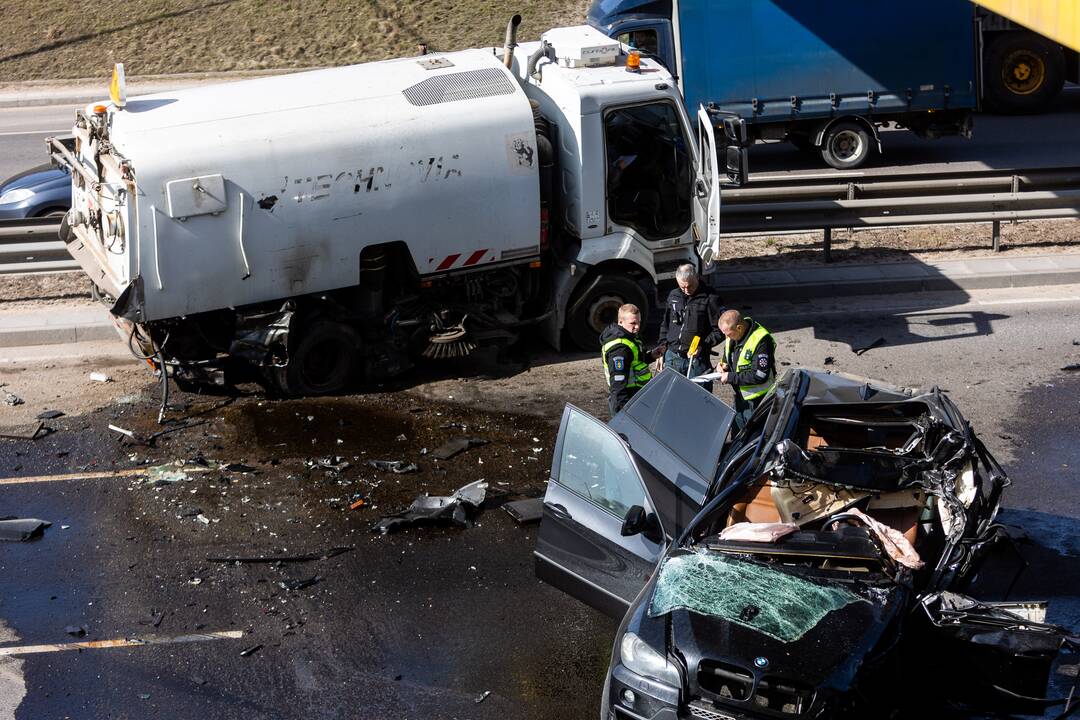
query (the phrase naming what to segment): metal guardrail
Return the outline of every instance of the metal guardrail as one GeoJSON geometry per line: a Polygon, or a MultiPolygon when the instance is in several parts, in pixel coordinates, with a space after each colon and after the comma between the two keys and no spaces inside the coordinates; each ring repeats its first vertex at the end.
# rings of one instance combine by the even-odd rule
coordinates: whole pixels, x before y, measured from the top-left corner
{"type": "MultiPolygon", "coordinates": [[[[831,247],[831,231],[837,228],[882,227],[989,222],[993,224],[992,247],[999,250],[1000,221],[1060,218],[1080,218],[1080,167],[1022,170],[987,170],[901,174],[882,176],[847,176],[803,178],[797,176],[754,179],[746,187],[724,190],[721,207],[721,234],[730,235],[802,231],[824,231],[824,250],[828,261],[831,247]]],[[[0,273],[56,271],[79,268],[57,236],[60,223],[54,218],[0,222],[0,273]]]]}
{"type": "Polygon", "coordinates": [[[58,218],[50,217],[11,221],[0,221],[0,274],[61,271],[79,269],[78,265],[68,252],[65,245],[58,237],[60,222],[58,218]]]}

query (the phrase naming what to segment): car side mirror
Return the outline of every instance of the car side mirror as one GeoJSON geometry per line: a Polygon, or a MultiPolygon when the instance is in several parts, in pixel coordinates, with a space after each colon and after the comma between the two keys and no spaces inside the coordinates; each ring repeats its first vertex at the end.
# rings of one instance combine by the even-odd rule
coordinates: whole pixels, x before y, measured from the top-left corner
{"type": "Polygon", "coordinates": [[[746,183],[748,176],[748,150],[746,147],[728,146],[724,148],[725,156],[725,170],[726,178],[723,180],[725,185],[740,187],[746,183]]]}
{"type": "Polygon", "coordinates": [[[624,519],[620,532],[622,536],[627,537],[639,534],[656,543],[662,542],[662,532],[655,514],[648,513],[641,505],[634,505],[628,511],[624,519]]]}

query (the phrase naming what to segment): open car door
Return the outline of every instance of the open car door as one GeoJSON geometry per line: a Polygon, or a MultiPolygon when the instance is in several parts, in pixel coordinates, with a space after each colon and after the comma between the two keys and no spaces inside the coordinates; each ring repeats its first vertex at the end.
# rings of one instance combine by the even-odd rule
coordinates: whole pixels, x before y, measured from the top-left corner
{"type": "Polygon", "coordinates": [[[695,236],[698,253],[703,263],[709,264],[719,251],[720,182],[717,167],[717,147],[715,131],[710,116],[703,106],[699,106],[697,115],[698,125],[698,162],[694,187],[695,200],[693,204],[695,236]]]}
{"type": "Polygon", "coordinates": [[[602,422],[568,404],[564,411],[555,449],[534,558],[538,577],[612,617],[621,618],[643,585],[665,549],[663,533],[653,530],[624,536],[623,525],[632,508],[641,508],[645,517],[655,517],[655,512],[646,494],[642,475],[626,443],[602,422]]]}
{"type": "Polygon", "coordinates": [[[611,616],[621,618],[654,569],[672,537],[676,537],[699,510],[705,499],[734,413],[718,399],[670,369],[648,383],[608,425],[570,405],[565,408],[556,444],[534,557],[537,577],[611,616]]]}

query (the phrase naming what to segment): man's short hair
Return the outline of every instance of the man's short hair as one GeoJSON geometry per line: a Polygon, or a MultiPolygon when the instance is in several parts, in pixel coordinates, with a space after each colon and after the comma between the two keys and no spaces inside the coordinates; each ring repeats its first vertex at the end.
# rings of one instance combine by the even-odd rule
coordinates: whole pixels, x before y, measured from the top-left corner
{"type": "Polygon", "coordinates": [[[740,311],[735,309],[729,309],[722,313],[719,319],[719,326],[723,328],[733,328],[741,322],[742,318],[740,311]]]}
{"type": "Polygon", "coordinates": [[[618,314],[620,321],[624,316],[631,315],[640,317],[641,313],[639,308],[635,304],[627,303],[619,307],[618,314]]]}
{"type": "Polygon", "coordinates": [[[677,281],[688,281],[697,276],[696,270],[692,264],[686,263],[688,264],[683,264],[677,267],[675,274],[677,281]]]}

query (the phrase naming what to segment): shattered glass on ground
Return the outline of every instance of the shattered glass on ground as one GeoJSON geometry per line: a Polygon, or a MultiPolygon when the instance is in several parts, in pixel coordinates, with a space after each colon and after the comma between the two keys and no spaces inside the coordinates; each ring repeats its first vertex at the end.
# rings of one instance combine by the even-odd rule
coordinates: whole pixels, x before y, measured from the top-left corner
{"type": "Polygon", "coordinates": [[[680,608],[706,615],[711,615],[758,631],[783,642],[793,642],[817,625],[828,613],[864,599],[844,588],[821,585],[765,566],[723,555],[701,553],[668,557],[662,565],[649,609],[649,616],[656,617],[680,608]]]}

